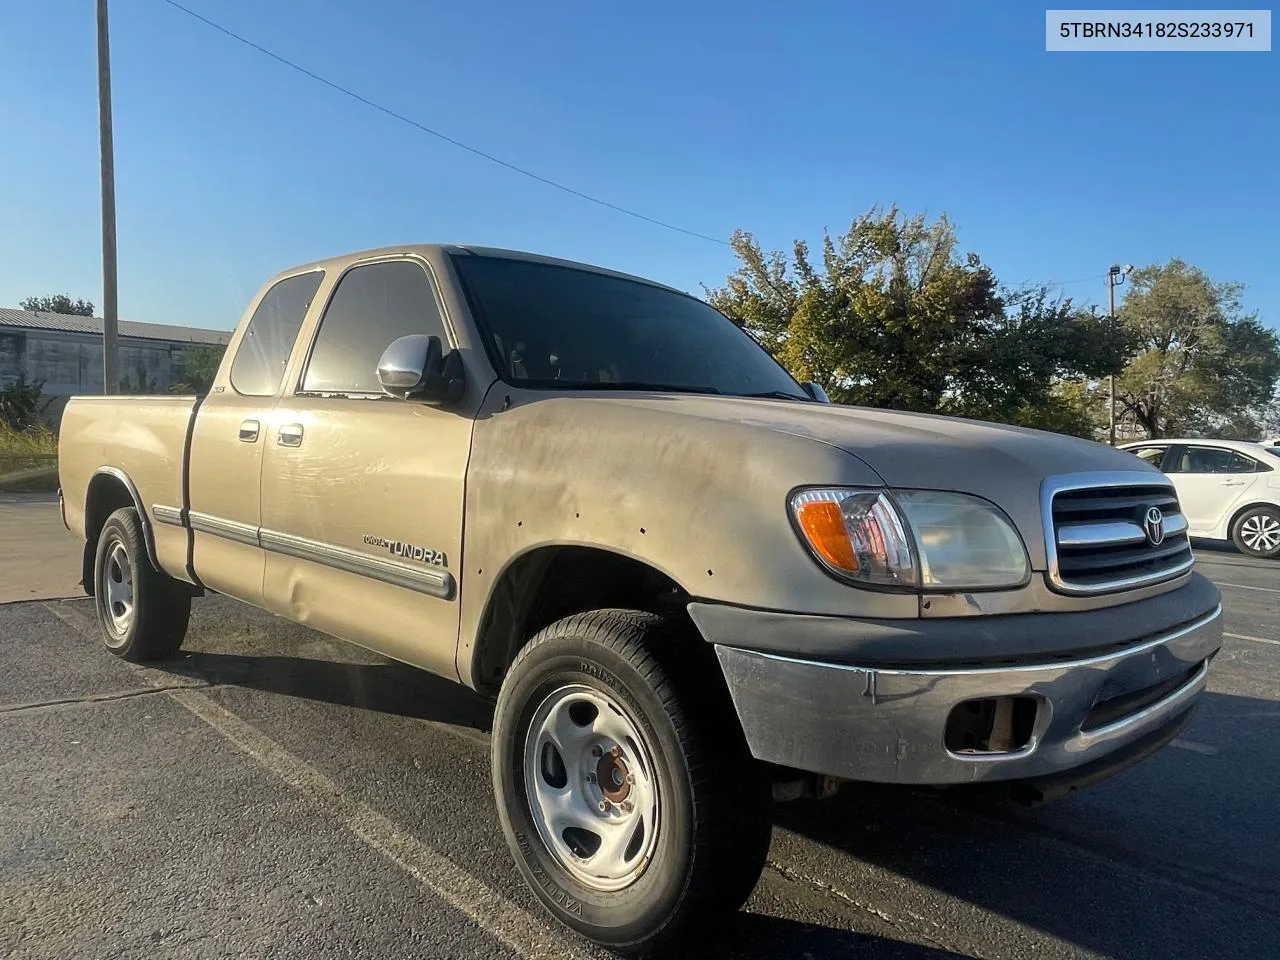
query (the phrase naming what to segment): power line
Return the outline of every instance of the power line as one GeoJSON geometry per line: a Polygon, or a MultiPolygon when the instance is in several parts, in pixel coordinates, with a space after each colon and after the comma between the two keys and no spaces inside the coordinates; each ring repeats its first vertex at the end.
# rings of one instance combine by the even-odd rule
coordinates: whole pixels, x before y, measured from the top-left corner
{"type": "Polygon", "coordinates": [[[314,72],[209,19],[175,0],[162,0],[168,5],[232,39],[356,101],[452,145],[517,173],[576,197],[648,223],[700,239],[726,246],[730,245],[727,241],[675,225],[618,205],[548,178],[435,130],[314,72]]]}

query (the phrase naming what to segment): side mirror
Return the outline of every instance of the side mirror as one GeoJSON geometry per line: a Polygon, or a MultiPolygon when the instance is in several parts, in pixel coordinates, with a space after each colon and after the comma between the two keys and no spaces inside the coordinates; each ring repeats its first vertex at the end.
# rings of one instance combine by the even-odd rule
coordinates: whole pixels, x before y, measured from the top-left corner
{"type": "Polygon", "coordinates": [[[804,391],[814,400],[821,403],[831,403],[830,399],[822,386],[813,380],[802,384],[804,391]]]}
{"type": "Polygon", "coordinates": [[[377,371],[379,381],[385,393],[398,398],[442,406],[456,402],[462,395],[464,383],[461,357],[455,349],[445,356],[440,338],[426,335],[411,335],[396,339],[384,351],[379,361],[377,371]]]}

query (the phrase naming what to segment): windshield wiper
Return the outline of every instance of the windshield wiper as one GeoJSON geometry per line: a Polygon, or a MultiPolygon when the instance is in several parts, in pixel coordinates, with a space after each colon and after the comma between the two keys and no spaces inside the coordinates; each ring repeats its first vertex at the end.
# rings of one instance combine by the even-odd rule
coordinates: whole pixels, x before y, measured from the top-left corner
{"type": "Polygon", "coordinates": [[[623,390],[677,392],[717,395],[723,393],[718,388],[701,385],[683,385],[656,383],[637,381],[613,381],[601,382],[575,381],[558,381],[546,381],[559,388],[581,390],[623,390]]]}
{"type": "Polygon", "coordinates": [[[796,395],[783,391],[764,391],[760,392],[756,392],[737,394],[733,395],[750,398],[769,398],[793,400],[811,402],[812,398],[802,395],[796,395]]]}

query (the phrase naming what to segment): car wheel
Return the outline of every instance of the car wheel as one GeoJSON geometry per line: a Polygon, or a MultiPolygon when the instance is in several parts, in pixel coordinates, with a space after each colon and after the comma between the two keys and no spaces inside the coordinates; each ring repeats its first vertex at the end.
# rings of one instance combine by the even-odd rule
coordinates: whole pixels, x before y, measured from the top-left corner
{"type": "Polygon", "coordinates": [[[1280,508],[1261,506],[1248,509],[1237,518],[1232,530],[1232,540],[1239,551],[1250,556],[1262,558],[1271,558],[1280,556],[1280,508]]]}
{"type": "Polygon", "coordinates": [[[658,616],[633,611],[602,610],[561,620],[537,634],[521,652],[503,682],[494,717],[492,772],[502,827],[520,870],[545,908],[559,921],[597,943],[626,954],[654,953],[712,926],[713,917],[737,910],[753,889],[763,867],[771,834],[769,782],[750,756],[709,648],[658,616]]]}
{"type": "Polygon", "coordinates": [[[100,532],[95,557],[94,595],[105,644],[112,653],[134,662],[166,658],[177,652],[184,638],[189,620],[191,595],[171,578],[153,568],[147,556],[143,531],[137,512],[132,506],[111,513],[100,532]]]}

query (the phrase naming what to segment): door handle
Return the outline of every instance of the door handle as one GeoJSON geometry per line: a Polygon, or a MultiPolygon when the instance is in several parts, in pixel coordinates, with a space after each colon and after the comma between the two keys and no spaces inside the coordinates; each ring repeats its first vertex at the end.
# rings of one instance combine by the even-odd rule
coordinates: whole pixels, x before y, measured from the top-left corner
{"type": "Polygon", "coordinates": [[[256,442],[259,436],[260,426],[259,422],[255,420],[247,420],[242,422],[239,428],[239,441],[250,443],[256,442]]]}
{"type": "Polygon", "coordinates": [[[1244,481],[1235,479],[1225,479],[1221,481],[1221,485],[1228,486],[1239,486],[1244,485],[1244,481]]]}
{"type": "Polygon", "coordinates": [[[282,446],[295,447],[301,446],[303,435],[303,426],[300,424],[286,424],[279,427],[278,435],[278,444],[282,446]]]}

